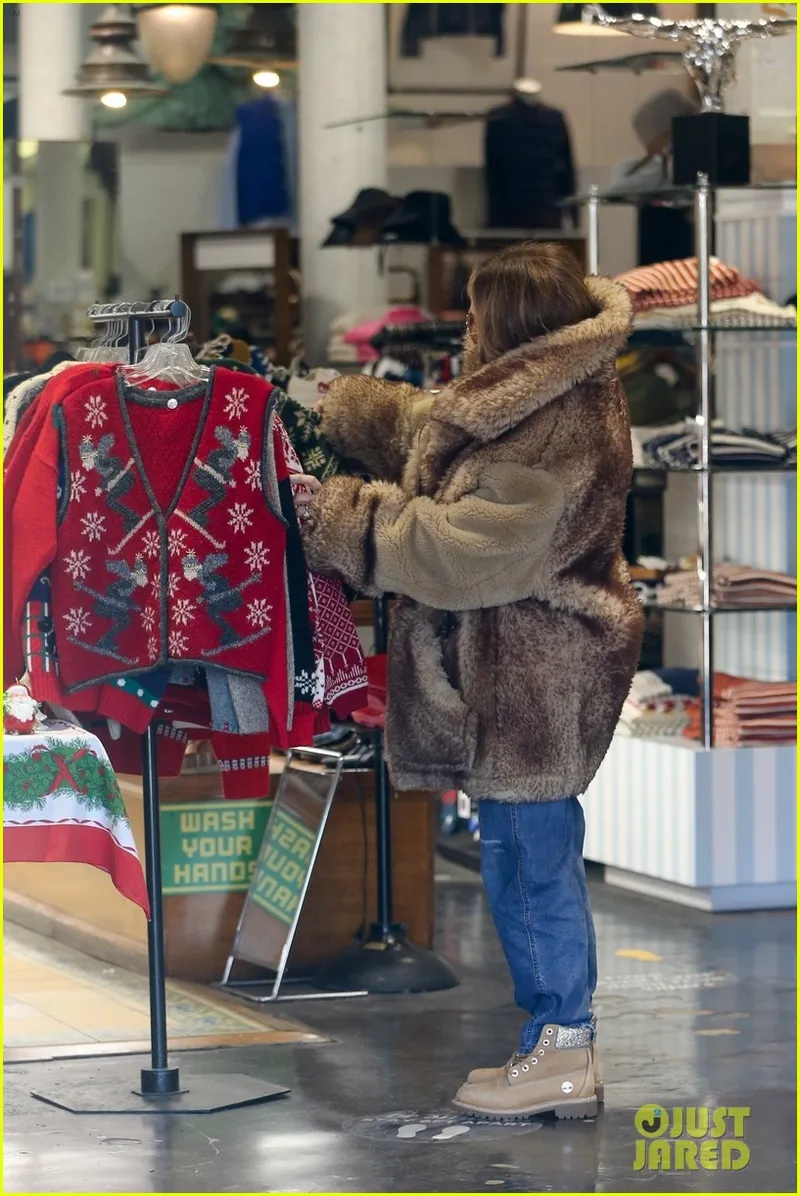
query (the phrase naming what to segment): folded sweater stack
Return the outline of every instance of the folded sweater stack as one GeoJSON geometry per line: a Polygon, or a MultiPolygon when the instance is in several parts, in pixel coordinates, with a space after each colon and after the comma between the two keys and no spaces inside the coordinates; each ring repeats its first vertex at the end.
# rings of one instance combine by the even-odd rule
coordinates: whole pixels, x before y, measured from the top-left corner
{"type": "MultiPolygon", "coordinates": [[[[797,740],[797,681],[764,682],[715,673],[713,686],[714,700],[714,733],[717,746],[738,747],[760,745],[791,744],[797,740]]],[[[700,705],[698,701],[691,701],[688,710],[689,717],[684,732],[687,738],[700,739],[700,705]]]]}
{"type": "Polygon", "coordinates": [[[617,730],[617,734],[629,737],[646,738],[681,735],[689,721],[688,709],[691,699],[674,691],[672,687],[656,673],[651,671],[640,671],[634,678],[629,695],[624,704],[617,730]]]}
{"type": "MultiPolygon", "coordinates": [[[[726,562],[714,566],[712,572],[712,605],[741,608],[772,606],[792,608],[797,604],[796,577],[779,572],[726,562]]],[[[701,604],[701,588],[697,572],[692,568],[667,574],[662,585],[657,592],[657,600],[660,605],[696,606],[701,604]]]]}

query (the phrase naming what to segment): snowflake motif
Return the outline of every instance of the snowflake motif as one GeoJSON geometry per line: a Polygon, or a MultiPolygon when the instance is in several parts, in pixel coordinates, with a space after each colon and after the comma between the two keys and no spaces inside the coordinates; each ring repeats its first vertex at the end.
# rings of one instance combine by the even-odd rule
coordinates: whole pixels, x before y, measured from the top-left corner
{"type": "Polygon", "coordinates": [[[270,554],[262,541],[257,542],[253,541],[245,551],[245,557],[248,568],[253,572],[259,571],[268,563],[270,554]]]}
{"type": "Polygon", "coordinates": [[[246,485],[255,491],[259,490],[261,486],[261,465],[260,461],[254,460],[249,460],[246,465],[246,485]]]}
{"type": "Polygon", "coordinates": [[[99,514],[95,512],[89,512],[81,519],[82,529],[82,534],[88,537],[89,541],[99,541],[105,533],[105,516],[99,514]]]}
{"type": "Polygon", "coordinates": [[[235,503],[231,509],[230,514],[230,520],[235,532],[242,534],[251,526],[253,514],[254,514],[253,508],[244,503],[235,503]]]}
{"type": "Polygon", "coordinates": [[[326,463],[325,453],[318,447],[314,447],[306,454],[305,461],[305,471],[313,473],[315,470],[323,468],[326,463]]]}
{"type": "Polygon", "coordinates": [[[72,578],[73,582],[85,580],[90,571],[90,558],[88,554],[85,550],[71,550],[67,555],[65,562],[65,568],[72,578]]]}
{"type": "Polygon", "coordinates": [[[270,614],[272,607],[265,599],[255,599],[248,604],[248,609],[247,618],[251,626],[261,628],[269,627],[271,621],[270,614]]]}
{"type": "Polygon", "coordinates": [[[62,616],[69,632],[73,635],[83,635],[91,625],[91,621],[89,617],[89,611],[81,607],[72,607],[62,616]]]}
{"type": "Polygon", "coordinates": [[[70,496],[72,501],[78,503],[84,495],[86,490],[86,478],[80,473],[76,471],[72,471],[70,475],[70,496]]]}
{"type": "Polygon", "coordinates": [[[170,555],[177,555],[186,551],[186,532],[180,528],[174,528],[169,531],[168,538],[168,548],[170,555]]]}
{"type": "Polygon", "coordinates": [[[169,636],[169,652],[172,657],[178,657],[187,650],[188,641],[185,635],[181,632],[177,631],[172,631],[169,636]]]}
{"type": "Polygon", "coordinates": [[[148,607],[141,612],[141,622],[147,632],[151,633],[155,627],[157,615],[155,609],[148,607]]]}
{"type": "Polygon", "coordinates": [[[153,577],[151,583],[151,591],[153,596],[156,601],[159,601],[161,596],[161,578],[158,572],[153,577]]]}
{"type": "Polygon", "coordinates": [[[315,676],[307,670],[302,670],[295,674],[294,684],[296,693],[300,694],[309,699],[313,698],[316,689],[315,680],[315,676]]]}
{"type": "Polygon", "coordinates": [[[148,651],[149,659],[154,660],[158,659],[158,642],[155,636],[150,636],[148,640],[148,651]]]}
{"type": "Polygon", "coordinates": [[[153,530],[149,530],[145,535],[143,541],[143,554],[149,558],[154,558],[159,555],[160,547],[160,541],[159,534],[153,530]]]}
{"type": "Polygon", "coordinates": [[[84,406],[85,418],[93,429],[100,428],[104,425],[107,420],[106,404],[100,395],[94,395],[89,397],[84,406]]]}
{"type": "Polygon", "coordinates": [[[187,599],[180,599],[176,601],[172,610],[172,616],[175,622],[181,626],[185,626],[193,619],[195,611],[195,604],[187,599]]]}
{"type": "Polygon", "coordinates": [[[247,412],[247,403],[248,395],[244,388],[235,387],[227,394],[225,402],[225,414],[230,418],[239,419],[247,412]]]}
{"type": "Polygon", "coordinates": [[[170,599],[174,598],[180,583],[180,575],[173,573],[168,575],[167,590],[168,596],[170,599]]]}

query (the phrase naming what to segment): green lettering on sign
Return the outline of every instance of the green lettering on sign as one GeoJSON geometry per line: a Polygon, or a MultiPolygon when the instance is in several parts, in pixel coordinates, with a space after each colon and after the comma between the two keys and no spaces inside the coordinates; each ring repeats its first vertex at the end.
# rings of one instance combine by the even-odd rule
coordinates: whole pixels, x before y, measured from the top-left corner
{"type": "Polygon", "coordinates": [[[179,895],[210,892],[248,891],[256,861],[272,806],[272,802],[247,800],[167,804],[160,807],[162,871],[162,886],[164,895],[179,895]]]}
{"type": "Polygon", "coordinates": [[[269,827],[269,841],[256,868],[251,894],[253,900],[262,908],[281,922],[290,925],[294,918],[308,871],[316,837],[303,823],[279,807],[269,827]]]}

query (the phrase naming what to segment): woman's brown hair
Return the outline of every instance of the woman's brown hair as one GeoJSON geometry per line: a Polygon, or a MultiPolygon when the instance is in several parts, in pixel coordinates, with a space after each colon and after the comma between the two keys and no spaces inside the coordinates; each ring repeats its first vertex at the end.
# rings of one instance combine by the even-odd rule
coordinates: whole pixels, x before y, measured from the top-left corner
{"type": "Polygon", "coordinates": [[[478,266],[472,273],[467,288],[474,320],[470,321],[482,361],[487,362],[538,337],[597,315],[597,308],[586,286],[583,270],[574,254],[562,244],[550,242],[528,242],[507,248],[478,266]]]}

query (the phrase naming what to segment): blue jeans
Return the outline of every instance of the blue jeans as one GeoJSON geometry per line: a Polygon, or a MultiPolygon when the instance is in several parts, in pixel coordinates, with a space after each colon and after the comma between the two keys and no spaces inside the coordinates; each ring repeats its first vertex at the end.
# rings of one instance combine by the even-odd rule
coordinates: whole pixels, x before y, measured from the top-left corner
{"type": "Polygon", "coordinates": [[[546,1024],[574,1027],[591,1025],[591,1002],[597,979],[596,946],[582,854],[585,828],[582,808],[576,796],[548,802],[508,803],[485,799],[479,805],[482,873],[490,909],[512,975],[516,1003],[530,1016],[522,1031],[519,1054],[530,1054],[546,1024]]]}

